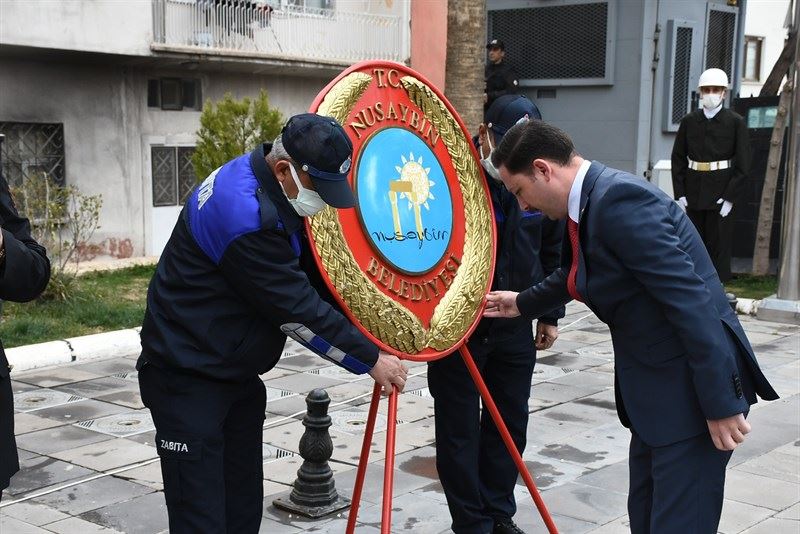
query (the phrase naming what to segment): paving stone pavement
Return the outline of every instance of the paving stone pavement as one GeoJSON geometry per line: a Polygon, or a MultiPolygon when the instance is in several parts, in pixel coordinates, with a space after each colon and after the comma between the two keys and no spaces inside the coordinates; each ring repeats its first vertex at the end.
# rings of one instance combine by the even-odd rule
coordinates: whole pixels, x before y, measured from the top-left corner
{"type": "MultiPolygon", "coordinates": [[[[16,404],[16,430],[22,468],[0,502],[0,534],[56,532],[66,534],[167,532],[167,519],[161,475],[156,458],[152,420],[140,400],[133,357],[69,365],[12,374],[16,404]]],[[[610,534],[629,532],[626,512],[628,431],[616,420],[613,392],[613,356],[608,329],[581,304],[571,303],[555,347],[540,354],[532,382],[527,448],[523,456],[561,533],[610,534]]],[[[797,534],[800,530],[800,327],[743,318],[743,322],[763,368],[782,398],[754,406],[749,419],[754,431],[734,454],[729,465],[720,533],[797,534]]],[[[269,393],[264,434],[264,507],[261,533],[344,532],[348,512],[313,521],[278,511],[271,502],[288,491],[302,460],[298,451],[306,395],[313,387],[325,387],[332,399],[333,469],[339,493],[351,496],[371,390],[370,377],[348,375],[290,341],[278,366],[262,377],[269,393]]],[[[435,468],[433,402],[427,389],[425,364],[410,364],[413,377],[399,403],[392,531],[436,534],[449,532],[449,515],[435,468]]],[[[379,533],[386,426],[379,414],[358,521],[357,533],[379,533]]],[[[528,534],[546,531],[523,482],[515,488],[518,505],[517,522],[528,534]]],[[[378,413],[386,414],[386,402],[382,400],[378,413]]]]}

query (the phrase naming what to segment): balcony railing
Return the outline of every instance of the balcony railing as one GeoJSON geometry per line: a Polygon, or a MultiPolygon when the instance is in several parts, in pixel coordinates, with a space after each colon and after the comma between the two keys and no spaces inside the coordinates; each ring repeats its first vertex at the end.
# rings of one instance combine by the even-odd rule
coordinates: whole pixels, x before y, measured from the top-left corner
{"type": "Polygon", "coordinates": [[[287,6],[274,9],[265,3],[251,0],[153,0],[154,41],[163,45],[195,51],[236,52],[297,60],[319,60],[348,63],[369,59],[385,59],[399,61],[404,59],[401,17],[395,16],[358,13],[332,9],[322,9],[287,6]]]}

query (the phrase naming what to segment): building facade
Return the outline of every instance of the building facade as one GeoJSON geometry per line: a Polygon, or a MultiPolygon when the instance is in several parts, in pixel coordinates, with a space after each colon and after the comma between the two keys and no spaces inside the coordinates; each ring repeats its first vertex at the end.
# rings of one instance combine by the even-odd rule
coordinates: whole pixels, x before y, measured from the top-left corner
{"type": "Polygon", "coordinates": [[[203,101],[220,99],[227,91],[237,98],[256,95],[265,88],[271,101],[286,117],[307,110],[314,97],[335,75],[354,62],[366,59],[408,60],[409,50],[409,3],[378,0],[297,0],[266,3],[259,0],[76,0],[44,3],[21,0],[0,1],[0,132],[7,136],[3,146],[3,174],[14,184],[32,172],[45,171],[57,181],[77,186],[84,194],[102,194],[103,207],[93,249],[96,254],[120,257],[159,254],[168,239],[184,199],[195,183],[190,161],[203,101]]]}
{"type": "Polygon", "coordinates": [[[745,25],[744,48],[742,60],[742,80],[740,93],[742,97],[758,96],[766,79],[783,50],[785,41],[787,37],[787,18],[791,21],[790,0],[749,0],[745,25]]]}
{"type": "Polygon", "coordinates": [[[729,74],[735,94],[739,88],[745,0],[487,0],[488,35],[506,41],[506,58],[516,67],[522,91],[536,102],[544,118],[569,132],[583,156],[649,178],[658,160],[668,160],[680,119],[697,105],[697,83],[702,70],[713,67],[721,68],[729,74]]]}

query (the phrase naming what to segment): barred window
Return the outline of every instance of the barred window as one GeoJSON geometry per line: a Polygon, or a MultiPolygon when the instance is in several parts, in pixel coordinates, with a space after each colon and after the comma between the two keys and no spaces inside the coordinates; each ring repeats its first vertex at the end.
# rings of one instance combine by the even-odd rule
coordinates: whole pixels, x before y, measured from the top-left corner
{"type": "Polygon", "coordinates": [[[488,28],[490,36],[504,41],[510,63],[514,65],[523,85],[579,85],[612,83],[613,40],[609,40],[610,30],[609,25],[614,20],[613,9],[615,2],[606,1],[577,2],[526,8],[492,10],[488,11],[488,28]]]}
{"type": "Polygon", "coordinates": [[[0,133],[5,135],[5,140],[2,144],[2,167],[3,175],[11,186],[18,186],[31,175],[38,173],[45,173],[59,185],[65,185],[65,156],[63,124],[0,122],[0,133]]]}
{"type": "Polygon", "coordinates": [[[714,4],[709,4],[707,17],[705,63],[705,69],[716,68],[722,69],[732,78],[733,72],[737,23],[737,8],[714,4]]]}
{"type": "Polygon", "coordinates": [[[153,207],[183,205],[195,185],[196,181],[191,160],[195,147],[151,146],[151,163],[153,207]]]}
{"type": "Polygon", "coordinates": [[[678,123],[688,111],[689,103],[689,95],[692,37],[693,32],[691,27],[681,27],[677,29],[675,52],[675,58],[673,68],[673,79],[672,112],[671,117],[673,123],[678,123]]]}

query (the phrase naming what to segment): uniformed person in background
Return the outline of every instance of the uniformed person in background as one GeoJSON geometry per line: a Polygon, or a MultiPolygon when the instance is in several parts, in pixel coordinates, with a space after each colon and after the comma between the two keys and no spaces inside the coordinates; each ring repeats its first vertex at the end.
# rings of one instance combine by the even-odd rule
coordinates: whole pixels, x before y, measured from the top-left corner
{"type": "MultiPolygon", "coordinates": [[[[459,353],[428,364],[428,384],[434,400],[436,432],[436,464],[452,518],[452,529],[455,534],[518,534],[523,533],[512,520],[517,508],[513,493],[518,476],[518,471],[488,411],[481,412],[479,393],[459,353]]],[[[523,211],[513,194],[506,190],[490,160],[491,151],[501,140],[506,131],[521,119],[541,119],[539,111],[531,101],[522,95],[505,95],[497,99],[489,109],[476,139],[490,190],[498,237],[493,290],[508,289],[517,291],[539,282],[559,267],[563,228],[563,223],[549,220],[539,212],[531,213],[523,211]]],[[[520,453],[525,449],[532,375],[536,359],[536,349],[550,349],[558,335],[557,322],[565,313],[562,307],[539,319],[534,333],[531,321],[520,318],[511,321],[482,319],[468,341],[469,349],[520,453]]]]}
{"type": "Polygon", "coordinates": [[[704,71],[700,76],[699,85],[702,107],[686,115],[681,121],[672,151],[671,164],[674,194],[675,198],[684,209],[698,231],[705,245],[720,278],[723,283],[731,278],[731,255],[733,224],[731,212],[738,200],[750,169],[751,153],[746,121],[733,111],[722,106],[727,93],[728,77],[724,71],[715,68],[704,71]]]}
{"type": "Polygon", "coordinates": [[[485,91],[483,96],[484,102],[484,111],[486,112],[493,102],[498,98],[504,95],[512,94],[516,94],[518,86],[518,82],[517,75],[513,67],[505,61],[505,46],[503,41],[499,39],[492,39],[487,43],[486,48],[488,52],[488,62],[485,68],[485,91]]]}
{"type": "MultiPolygon", "coordinates": [[[[29,301],[37,297],[46,287],[50,276],[50,265],[45,249],[32,238],[29,221],[19,215],[11,198],[9,187],[0,170],[0,299],[17,302],[29,301]]],[[[1,343],[0,345],[0,499],[3,490],[9,486],[11,476],[19,470],[18,456],[15,441],[13,403],[10,374],[10,368],[1,343]]]]}
{"type": "Polygon", "coordinates": [[[142,401],[151,411],[156,429],[156,447],[160,457],[171,533],[258,533],[263,502],[262,433],[266,401],[265,387],[258,375],[269,371],[280,359],[287,335],[334,363],[353,373],[368,373],[387,390],[404,386],[408,372],[397,357],[382,352],[343,316],[317,294],[299,265],[304,217],[314,215],[327,205],[337,208],[353,207],[355,201],[347,180],[353,146],[336,120],[311,113],[293,116],[273,144],[265,144],[215,170],[191,193],[160,259],[148,291],[147,307],[141,333],[142,353],[137,365],[142,401]]]}

